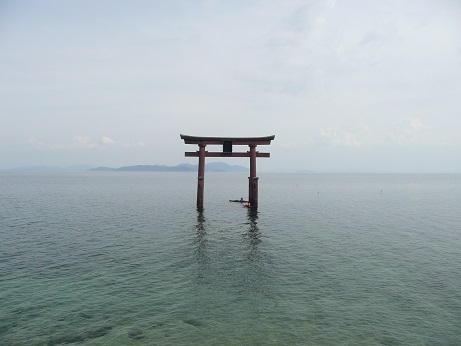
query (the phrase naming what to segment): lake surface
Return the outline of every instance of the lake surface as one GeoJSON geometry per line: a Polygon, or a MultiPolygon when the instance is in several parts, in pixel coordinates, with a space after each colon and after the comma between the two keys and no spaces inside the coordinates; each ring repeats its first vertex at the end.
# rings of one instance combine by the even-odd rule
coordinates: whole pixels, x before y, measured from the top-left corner
{"type": "Polygon", "coordinates": [[[259,174],[259,212],[252,212],[229,200],[247,196],[248,175],[239,173],[207,173],[205,180],[205,207],[202,213],[195,209],[196,173],[91,173],[78,174],[0,174],[0,345],[11,345],[331,345],[461,345],[461,175],[409,175],[259,174]]]}

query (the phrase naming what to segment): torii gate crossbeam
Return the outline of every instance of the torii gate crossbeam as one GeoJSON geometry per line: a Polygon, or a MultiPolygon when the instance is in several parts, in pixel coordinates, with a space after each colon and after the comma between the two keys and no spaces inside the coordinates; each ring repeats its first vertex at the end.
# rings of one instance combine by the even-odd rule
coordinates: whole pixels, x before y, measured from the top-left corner
{"type": "Polygon", "coordinates": [[[256,157],[270,157],[270,153],[260,153],[255,149],[259,145],[270,145],[271,141],[275,138],[275,135],[263,137],[200,137],[184,135],[179,136],[184,140],[185,144],[198,144],[199,150],[195,152],[185,152],[186,157],[199,157],[198,171],[197,194],[197,208],[203,209],[204,191],[205,157],[250,157],[249,193],[249,204],[252,209],[258,209],[258,178],[256,174],[256,157]],[[223,145],[223,152],[210,152],[206,151],[206,145],[223,145]],[[249,151],[245,152],[233,152],[233,145],[249,145],[249,151]]]}

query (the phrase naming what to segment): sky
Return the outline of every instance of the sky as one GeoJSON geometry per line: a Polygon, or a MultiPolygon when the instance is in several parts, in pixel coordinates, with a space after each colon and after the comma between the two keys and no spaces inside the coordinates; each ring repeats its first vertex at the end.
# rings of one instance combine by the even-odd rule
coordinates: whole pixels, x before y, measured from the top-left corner
{"type": "MultiPolygon", "coordinates": [[[[39,165],[64,166],[83,164],[116,167],[128,165],[196,163],[197,159],[184,157],[184,152],[197,150],[196,146],[184,144],[179,134],[199,136],[276,136],[271,146],[259,146],[258,151],[271,153],[271,158],[258,159],[258,170],[305,170],[317,172],[374,173],[461,173],[461,1],[457,0],[221,0],[117,1],[95,0],[0,0],[0,169],[39,165]]],[[[249,166],[247,158],[208,159],[249,166]]],[[[208,146],[208,151],[220,151],[218,146],[208,146]]],[[[234,147],[234,151],[247,151],[248,147],[234,147]]]]}

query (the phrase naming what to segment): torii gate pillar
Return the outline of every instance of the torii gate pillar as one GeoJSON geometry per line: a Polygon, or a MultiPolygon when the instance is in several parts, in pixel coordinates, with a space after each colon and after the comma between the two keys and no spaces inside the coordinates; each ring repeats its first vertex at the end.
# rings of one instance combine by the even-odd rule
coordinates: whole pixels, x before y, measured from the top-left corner
{"type": "Polygon", "coordinates": [[[197,192],[197,207],[199,208],[203,208],[204,194],[204,186],[205,164],[205,151],[206,145],[199,145],[199,150],[198,154],[199,158],[198,171],[197,192]]]}
{"type": "Polygon", "coordinates": [[[259,179],[256,175],[256,145],[250,145],[250,153],[249,151],[250,157],[250,166],[249,189],[249,202],[251,207],[257,209],[258,207],[258,179],[259,179]]]}
{"type": "Polygon", "coordinates": [[[270,153],[259,153],[256,149],[257,145],[270,145],[271,140],[276,136],[258,137],[199,137],[183,135],[179,135],[185,142],[185,144],[198,144],[199,150],[195,152],[186,152],[184,156],[189,157],[193,156],[199,158],[198,171],[197,194],[197,209],[203,209],[204,201],[204,186],[205,164],[205,157],[250,157],[249,193],[248,196],[249,206],[254,209],[258,208],[258,178],[256,174],[256,157],[270,157],[270,153]],[[209,152],[205,150],[207,145],[223,145],[223,152],[209,152]],[[250,150],[247,152],[232,152],[233,145],[248,145],[250,150]]]}

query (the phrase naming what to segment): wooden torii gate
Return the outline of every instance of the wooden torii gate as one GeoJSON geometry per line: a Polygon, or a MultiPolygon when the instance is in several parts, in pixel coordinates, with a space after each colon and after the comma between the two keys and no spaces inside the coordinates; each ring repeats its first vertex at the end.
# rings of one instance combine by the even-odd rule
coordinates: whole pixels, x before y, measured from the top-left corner
{"type": "Polygon", "coordinates": [[[261,153],[255,150],[258,145],[270,145],[271,141],[275,138],[275,135],[263,137],[201,137],[185,135],[180,134],[180,138],[184,140],[185,144],[198,144],[199,150],[195,152],[185,152],[186,157],[199,157],[198,172],[197,195],[197,208],[203,209],[204,195],[204,184],[205,162],[205,157],[250,157],[249,195],[249,204],[252,209],[257,209],[258,205],[258,178],[256,175],[256,157],[270,157],[270,153],[261,153]],[[223,145],[223,152],[209,152],[205,150],[207,145],[223,145]],[[249,151],[245,152],[233,152],[233,145],[249,145],[249,151]]]}

